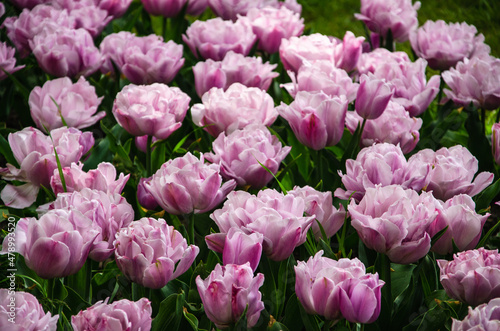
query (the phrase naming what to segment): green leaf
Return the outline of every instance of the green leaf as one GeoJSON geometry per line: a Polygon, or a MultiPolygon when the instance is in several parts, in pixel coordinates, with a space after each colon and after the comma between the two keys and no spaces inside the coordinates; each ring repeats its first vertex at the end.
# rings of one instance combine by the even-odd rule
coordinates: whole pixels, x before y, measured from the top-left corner
{"type": "Polygon", "coordinates": [[[416,267],[416,265],[404,265],[392,263],[391,267],[394,271],[391,276],[391,286],[392,296],[396,301],[398,296],[402,294],[409,286],[412,278],[413,271],[416,267]]]}
{"type": "Polygon", "coordinates": [[[195,315],[192,314],[188,312],[186,308],[183,309],[183,314],[185,318],[189,323],[193,329],[194,331],[198,331],[198,324],[199,324],[198,320],[195,315]]]}
{"type": "Polygon", "coordinates": [[[75,315],[79,313],[80,311],[85,309],[91,306],[91,304],[85,300],[73,289],[71,287],[65,286],[67,293],[67,295],[64,301],[65,301],[69,308],[70,309],[68,309],[70,313],[67,315],[75,315]]]}
{"type": "Polygon", "coordinates": [[[431,249],[437,241],[442,237],[447,230],[448,230],[449,226],[447,226],[441,230],[434,235],[431,240],[431,249]]]}
{"type": "Polygon", "coordinates": [[[500,178],[493,183],[493,184],[489,186],[484,190],[473,198],[476,204],[476,210],[479,211],[486,209],[489,207],[493,200],[500,192],[500,178]]]}
{"type": "Polygon", "coordinates": [[[300,304],[298,301],[297,297],[294,293],[289,299],[286,306],[283,322],[283,324],[287,325],[290,331],[301,331],[303,323],[301,316],[300,308],[300,304]]]}
{"type": "Polygon", "coordinates": [[[153,319],[152,326],[152,331],[160,331],[179,330],[179,326],[183,317],[183,313],[184,293],[178,294],[173,294],[168,297],[161,302],[158,315],[153,319]]]}
{"type": "Polygon", "coordinates": [[[16,167],[19,168],[19,165],[12,152],[10,145],[6,139],[2,136],[0,134],[0,154],[2,154],[6,160],[7,162],[16,167]]]}
{"type": "Polygon", "coordinates": [[[302,318],[303,325],[307,331],[320,331],[320,328],[316,319],[314,315],[311,315],[307,314],[302,305],[302,304],[299,303],[300,315],[302,318]]]}
{"type": "Polygon", "coordinates": [[[484,247],[487,241],[490,237],[500,226],[500,219],[487,233],[480,241],[477,245],[476,248],[484,247]]]}
{"type": "Polygon", "coordinates": [[[468,145],[467,146],[469,150],[477,159],[479,163],[479,171],[494,171],[495,168],[490,144],[483,131],[482,124],[479,118],[478,110],[469,111],[469,115],[465,123],[465,127],[469,135],[468,145]]]}
{"type": "Polygon", "coordinates": [[[120,143],[116,136],[113,133],[110,129],[106,127],[103,121],[101,121],[100,124],[101,128],[104,132],[109,140],[110,144],[109,149],[116,154],[117,154],[120,159],[127,168],[132,168],[133,164],[128,154],[120,143]]]}

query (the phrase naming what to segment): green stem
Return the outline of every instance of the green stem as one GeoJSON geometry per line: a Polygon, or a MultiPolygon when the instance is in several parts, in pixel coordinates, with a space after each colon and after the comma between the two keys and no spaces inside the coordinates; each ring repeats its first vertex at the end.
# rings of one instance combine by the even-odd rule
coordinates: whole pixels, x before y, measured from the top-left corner
{"type": "Polygon", "coordinates": [[[481,117],[482,127],[483,135],[486,135],[486,111],[482,106],[481,109],[481,117]]]}
{"type": "Polygon", "coordinates": [[[195,231],[194,227],[195,219],[194,221],[195,217],[194,211],[190,216],[188,222],[189,222],[188,227],[188,232],[190,244],[196,245],[195,244],[195,231]]]}
{"type": "Polygon", "coordinates": [[[437,106],[436,108],[437,112],[437,116],[442,119],[443,115],[441,113],[441,105],[440,103],[442,98],[444,86],[444,80],[442,76],[442,71],[440,71],[440,83],[438,95],[437,100],[437,106]]]}
{"type": "Polygon", "coordinates": [[[334,321],[326,320],[325,321],[323,325],[323,331],[327,331],[331,329],[332,325],[332,322],[334,321]]]}
{"type": "Polygon", "coordinates": [[[146,165],[147,177],[150,177],[152,174],[152,154],[151,150],[152,140],[153,137],[148,135],[147,139],[146,154],[146,165]]]}
{"type": "Polygon", "coordinates": [[[359,132],[358,135],[360,136],[356,137],[357,139],[357,147],[356,145],[355,150],[356,152],[354,156],[353,154],[353,158],[355,158],[359,151],[361,145],[362,135],[363,132],[366,124],[367,119],[365,118],[364,118],[359,132]]]}
{"type": "Polygon", "coordinates": [[[54,301],[54,294],[55,282],[56,278],[52,278],[47,280],[47,290],[46,290],[48,298],[52,301],[53,299],[54,301]]]}

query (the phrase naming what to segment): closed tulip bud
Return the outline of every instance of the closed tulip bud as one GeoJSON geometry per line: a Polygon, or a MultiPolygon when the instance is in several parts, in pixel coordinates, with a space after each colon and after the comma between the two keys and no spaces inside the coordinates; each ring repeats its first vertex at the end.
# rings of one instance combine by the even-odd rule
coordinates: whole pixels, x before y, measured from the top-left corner
{"type": "Polygon", "coordinates": [[[218,328],[223,329],[227,328],[236,323],[242,316],[246,309],[247,328],[253,327],[257,322],[264,307],[259,289],[264,284],[264,275],[260,273],[255,277],[249,263],[242,265],[229,264],[225,266],[217,264],[209,276],[204,280],[198,275],[196,279],[196,284],[207,316],[218,328]]]}
{"type": "Polygon", "coordinates": [[[472,307],[468,307],[468,315],[461,321],[453,318],[452,326],[451,331],[485,330],[489,331],[498,330],[500,322],[500,298],[496,298],[491,300],[487,303],[482,304],[473,309],[472,307]]]}
{"type": "Polygon", "coordinates": [[[136,302],[130,301],[126,299],[118,300],[108,305],[108,298],[104,301],[99,301],[90,307],[81,311],[76,315],[72,316],[71,321],[72,326],[75,331],[95,330],[106,331],[124,330],[131,331],[150,331],[152,322],[152,310],[151,303],[147,298],[142,298],[136,302]]]}
{"type": "Polygon", "coordinates": [[[205,59],[211,59],[217,61],[221,61],[228,52],[231,51],[245,55],[248,55],[256,40],[256,37],[250,25],[239,21],[235,22],[229,21],[225,21],[220,18],[216,18],[205,21],[196,21],[190,25],[182,39],[189,47],[197,59],[200,56],[205,59]],[[211,33],[206,33],[206,31],[211,31],[211,33]]]}
{"type": "Polygon", "coordinates": [[[358,258],[350,259],[344,258],[337,261],[323,256],[323,251],[319,251],[314,257],[310,257],[307,262],[299,261],[294,268],[296,277],[295,286],[297,297],[308,314],[317,314],[325,317],[327,321],[338,321],[343,317],[353,323],[370,323],[376,320],[380,312],[381,302],[381,288],[385,283],[379,279],[378,274],[366,274],[365,266],[358,258]]]}
{"type": "Polygon", "coordinates": [[[147,178],[141,178],[139,181],[137,189],[137,198],[140,205],[145,208],[149,210],[151,210],[156,209],[159,205],[153,195],[145,188],[144,183],[152,179],[151,178],[151,177],[147,178]]]}
{"type": "Polygon", "coordinates": [[[117,94],[112,111],[118,123],[128,132],[133,135],[138,136],[148,135],[160,139],[165,139],[180,127],[189,107],[190,97],[186,94],[176,87],[170,87],[164,84],[157,83],[150,85],[136,85],[130,84],[126,86],[117,94]]]}
{"type": "Polygon", "coordinates": [[[376,119],[382,115],[392,97],[393,93],[389,85],[382,80],[376,78],[373,74],[362,75],[360,79],[360,84],[356,96],[355,107],[356,113],[364,119],[376,119]]]}
{"type": "Polygon", "coordinates": [[[500,297],[500,255],[497,250],[487,250],[483,248],[465,251],[455,254],[452,261],[442,260],[436,260],[440,270],[440,280],[447,294],[452,298],[457,299],[470,305],[475,306],[489,301],[494,298],[500,297]]]}
{"type": "Polygon", "coordinates": [[[330,96],[322,92],[310,92],[302,91],[297,93],[294,101],[289,106],[283,103],[275,109],[287,121],[298,140],[304,145],[316,150],[335,145],[341,140],[344,131],[345,121],[345,117],[347,112],[348,102],[345,96],[330,96]]]}
{"type": "Polygon", "coordinates": [[[199,247],[192,245],[188,246],[186,241],[179,232],[167,224],[164,219],[156,219],[144,217],[137,221],[132,222],[129,226],[120,230],[117,234],[114,242],[116,261],[119,268],[128,279],[145,287],[156,289],[162,288],[171,280],[177,278],[189,269],[199,251],[199,247]]]}
{"type": "Polygon", "coordinates": [[[235,181],[231,180],[222,184],[222,178],[220,174],[218,164],[205,164],[203,156],[199,159],[189,152],[183,156],[168,161],[162,165],[160,169],[154,174],[150,180],[143,183],[145,187],[155,199],[162,208],[169,213],[177,215],[193,213],[202,213],[212,210],[224,200],[228,193],[232,191],[236,185],[235,181]]]}
{"type": "Polygon", "coordinates": [[[48,81],[41,87],[37,86],[31,91],[28,102],[30,107],[31,116],[39,129],[45,132],[64,126],[73,127],[80,129],[88,127],[96,123],[106,115],[105,110],[96,114],[99,105],[103,97],[98,98],[94,87],[90,85],[83,76],[74,84],[68,77],[60,78],[48,81]]]}
{"type": "Polygon", "coordinates": [[[222,255],[224,265],[233,264],[241,265],[249,262],[251,268],[255,272],[260,261],[262,253],[262,244],[264,239],[263,235],[257,232],[247,234],[241,230],[236,228],[231,228],[227,234],[222,255]]]}
{"type": "Polygon", "coordinates": [[[188,0],[141,0],[145,10],[150,14],[156,16],[161,16],[169,18],[177,16],[181,11],[183,7],[187,4],[188,0]]]}
{"type": "Polygon", "coordinates": [[[430,225],[435,219],[437,215],[436,207],[440,203],[429,193],[425,192],[420,195],[412,189],[405,189],[398,185],[378,186],[374,188],[368,188],[362,200],[358,204],[352,199],[348,209],[351,219],[351,223],[366,246],[380,253],[386,254],[392,262],[402,264],[409,264],[417,261],[428,253],[431,247],[431,237],[427,231],[430,225]]]}
{"type": "Polygon", "coordinates": [[[56,331],[59,315],[52,316],[50,312],[45,313],[42,306],[34,295],[27,292],[15,291],[3,287],[0,291],[0,330],[21,331],[33,331],[37,330],[52,331],[56,331]]]}
{"type": "Polygon", "coordinates": [[[268,184],[273,178],[273,174],[277,173],[281,163],[290,151],[291,147],[287,146],[283,147],[277,137],[271,134],[269,130],[264,126],[257,124],[252,124],[240,130],[237,130],[228,135],[221,133],[213,143],[213,153],[205,153],[205,158],[209,161],[216,164],[220,164],[222,176],[227,180],[231,179],[235,179],[238,185],[243,187],[248,185],[258,190],[268,184]]]}
{"type": "Polygon", "coordinates": [[[278,114],[274,107],[274,102],[272,97],[264,91],[258,88],[247,87],[239,83],[234,83],[225,91],[222,89],[213,88],[202,96],[202,104],[195,104],[191,109],[192,118],[194,123],[198,126],[202,127],[215,138],[222,132],[229,134],[236,130],[241,129],[253,123],[263,124],[269,126],[276,120],[278,114]],[[233,110],[238,108],[238,113],[233,110]]]}

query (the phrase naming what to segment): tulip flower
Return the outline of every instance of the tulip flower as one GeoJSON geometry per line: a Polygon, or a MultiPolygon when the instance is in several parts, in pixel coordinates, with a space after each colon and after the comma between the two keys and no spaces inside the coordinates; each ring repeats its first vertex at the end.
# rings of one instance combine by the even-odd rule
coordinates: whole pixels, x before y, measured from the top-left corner
{"type": "Polygon", "coordinates": [[[500,123],[494,123],[492,127],[492,135],[491,139],[492,143],[492,153],[496,163],[500,165],[500,123]]]}
{"type": "Polygon", "coordinates": [[[227,234],[222,253],[223,265],[232,264],[242,265],[248,262],[254,273],[260,261],[262,253],[262,245],[264,237],[261,233],[256,232],[249,234],[247,234],[239,229],[232,227],[227,234]]]}
{"type": "Polygon", "coordinates": [[[233,83],[225,92],[223,89],[213,88],[202,96],[202,104],[195,104],[191,109],[192,118],[194,123],[198,126],[207,126],[203,129],[216,138],[222,131],[228,135],[237,129],[241,129],[253,123],[263,124],[269,126],[276,120],[278,114],[274,107],[274,101],[271,96],[264,91],[258,88],[247,87],[239,83],[233,83]],[[234,109],[238,109],[237,113],[234,109]]]}
{"type": "Polygon", "coordinates": [[[199,159],[189,152],[183,156],[170,160],[163,164],[159,170],[154,174],[150,180],[144,182],[144,186],[149,193],[154,197],[159,205],[168,213],[177,215],[193,213],[203,213],[212,210],[224,200],[228,193],[236,187],[236,183],[233,179],[222,184],[222,178],[220,174],[218,164],[205,164],[203,156],[199,159]]]}
{"type": "Polygon", "coordinates": [[[119,268],[128,279],[145,287],[156,289],[162,288],[171,280],[177,278],[189,269],[199,251],[199,247],[192,245],[188,246],[186,241],[179,232],[167,224],[164,219],[145,218],[132,222],[129,226],[120,230],[114,242],[116,261],[119,268]]]}
{"type": "Polygon", "coordinates": [[[54,149],[57,151],[58,157],[62,168],[68,166],[73,162],[77,162],[84,154],[88,152],[94,143],[94,139],[91,132],[82,132],[74,128],[59,128],[51,131],[51,137],[45,135],[37,129],[31,127],[27,127],[20,131],[9,134],[8,140],[14,156],[16,160],[20,165],[20,169],[15,168],[13,165],[7,164],[7,168],[0,168],[0,173],[5,180],[19,180],[27,183],[20,186],[14,186],[9,184],[1,191],[0,196],[5,205],[20,209],[30,206],[36,199],[40,186],[49,187],[51,178],[54,172],[57,168],[57,164],[54,149]]]}
{"type": "Polygon", "coordinates": [[[482,248],[461,252],[454,255],[452,261],[442,260],[436,260],[440,270],[440,280],[446,292],[450,297],[461,301],[473,306],[486,303],[492,299],[500,297],[500,255],[497,250],[489,250],[482,248]]]}
{"type": "Polygon", "coordinates": [[[448,148],[444,147],[436,151],[429,149],[422,150],[413,155],[408,161],[409,176],[411,177],[423,167],[428,166],[430,170],[424,186],[426,191],[432,191],[433,195],[437,198],[445,201],[459,194],[466,194],[473,196],[479,193],[492,183],[494,175],[489,172],[483,172],[476,174],[478,170],[478,161],[471,153],[468,149],[460,145],[458,145],[448,148]]]}
{"type": "Polygon", "coordinates": [[[221,61],[228,52],[231,51],[245,55],[248,55],[256,40],[256,36],[249,24],[239,21],[235,22],[229,21],[225,21],[220,18],[216,18],[205,21],[196,21],[190,25],[183,36],[183,40],[189,47],[197,59],[200,55],[204,59],[211,59],[215,61],[221,61]]]}
{"type": "Polygon", "coordinates": [[[96,123],[106,115],[105,110],[96,114],[97,109],[103,97],[98,98],[94,87],[82,76],[74,85],[68,77],[60,78],[48,81],[41,87],[37,86],[31,91],[28,102],[30,107],[31,116],[39,129],[45,132],[64,126],[73,127],[80,129],[88,127],[96,123]]]}
{"type": "Polygon", "coordinates": [[[52,316],[50,311],[45,313],[42,306],[34,295],[28,292],[16,291],[5,288],[0,288],[0,329],[5,330],[19,331],[24,330],[33,330],[56,331],[59,315],[52,316]]]}
{"type": "Polygon", "coordinates": [[[431,247],[431,238],[428,232],[429,225],[435,220],[438,213],[436,208],[439,203],[430,193],[424,192],[420,195],[412,189],[405,189],[398,185],[391,185],[387,186],[377,186],[373,188],[367,188],[364,196],[358,204],[353,198],[348,208],[351,219],[351,224],[358,233],[359,237],[368,248],[387,255],[392,262],[402,264],[409,264],[417,261],[428,253],[431,247]]]}
{"type": "Polygon", "coordinates": [[[471,57],[483,54],[489,54],[490,49],[484,42],[484,36],[480,34],[476,36],[477,30],[475,26],[464,23],[447,23],[442,20],[434,21],[428,20],[425,24],[416,30],[411,32],[409,36],[412,48],[418,56],[427,60],[429,67],[435,70],[447,70],[455,66],[458,62],[471,57]]]}
{"type": "Polygon", "coordinates": [[[500,315],[500,298],[496,298],[491,300],[487,303],[482,304],[473,309],[472,307],[468,307],[468,315],[461,321],[453,318],[451,330],[454,331],[482,330],[494,330],[499,327],[500,315]]]}
{"type": "Polygon", "coordinates": [[[378,318],[381,307],[381,288],[385,282],[379,279],[378,274],[366,274],[365,267],[361,261],[356,258],[352,259],[343,258],[337,261],[323,256],[323,251],[319,251],[314,257],[310,257],[307,262],[299,261],[294,268],[296,277],[295,290],[298,298],[307,313],[324,316],[327,321],[338,321],[343,317],[354,323],[372,323],[378,318]]]}
{"type": "Polygon", "coordinates": [[[113,18],[108,12],[108,11],[99,7],[98,3],[91,0],[84,1],[62,0],[54,0],[51,2],[54,7],[62,10],[66,9],[71,17],[75,17],[75,28],[77,29],[81,28],[87,30],[93,38],[99,36],[104,29],[113,18]]]}
{"type": "Polygon", "coordinates": [[[5,72],[12,74],[17,71],[25,67],[24,65],[16,66],[15,49],[7,45],[8,44],[4,42],[0,44],[0,69],[3,69],[0,72],[0,81],[5,79],[9,76],[5,72]]]}
{"type": "Polygon", "coordinates": [[[322,92],[313,92],[301,91],[297,93],[294,100],[289,106],[283,103],[276,109],[280,115],[287,121],[298,140],[304,145],[316,150],[320,150],[327,146],[332,146],[338,143],[342,137],[344,130],[346,111],[347,113],[348,102],[344,96],[330,96],[322,92]]]}
{"type": "Polygon", "coordinates": [[[248,263],[243,265],[230,264],[223,266],[217,264],[209,276],[204,280],[198,275],[196,279],[196,284],[207,316],[217,327],[222,329],[227,328],[238,321],[246,310],[247,328],[251,328],[257,323],[261,312],[264,308],[264,304],[261,299],[262,295],[258,289],[264,284],[264,275],[260,273],[255,276],[248,263]]]}
{"type": "Polygon", "coordinates": [[[315,220],[312,224],[312,230],[315,237],[318,240],[323,237],[322,232],[318,223],[319,222],[325,233],[327,238],[330,238],[343,226],[346,215],[344,207],[339,203],[339,210],[333,206],[332,197],[332,192],[320,192],[309,186],[299,187],[296,186],[286,194],[304,199],[305,203],[305,214],[309,216],[315,216],[315,220]]]}
{"type": "Polygon", "coordinates": [[[204,62],[200,60],[193,68],[196,92],[200,98],[213,87],[221,88],[226,90],[234,83],[240,83],[248,87],[256,87],[267,91],[271,84],[273,78],[280,75],[273,71],[277,66],[276,64],[263,63],[261,57],[247,57],[229,50],[222,61],[215,61],[208,59],[204,62]]]}
{"type": "Polygon", "coordinates": [[[122,74],[131,82],[136,85],[159,83],[167,84],[171,82],[184,64],[183,51],[183,46],[179,45],[172,41],[164,42],[162,37],[153,34],[140,37],[130,32],[123,31],[111,34],[105,37],[99,46],[104,59],[103,65],[101,67],[101,72],[106,73],[110,72],[115,73],[113,63],[122,74]]]}
{"type": "Polygon", "coordinates": [[[27,266],[31,269],[41,278],[49,279],[68,276],[76,273],[81,269],[85,262],[91,249],[95,239],[100,234],[93,226],[92,220],[84,216],[78,211],[59,210],[52,210],[42,215],[38,220],[35,218],[23,218],[19,220],[15,229],[16,245],[16,251],[24,257],[27,266]]]}
{"type": "Polygon", "coordinates": [[[181,11],[183,7],[187,4],[188,0],[141,0],[145,10],[150,14],[156,16],[161,16],[169,18],[177,16],[181,11]]]}
{"type": "Polygon", "coordinates": [[[157,83],[150,85],[138,85],[130,84],[126,86],[118,93],[114,102],[112,111],[118,123],[131,134],[137,136],[147,135],[161,139],[165,139],[180,127],[189,107],[190,97],[186,94],[176,87],[170,87],[164,84],[157,83]]]}
{"type": "Polygon", "coordinates": [[[151,210],[156,209],[159,205],[154,197],[146,188],[144,184],[145,182],[150,181],[152,177],[148,177],[150,178],[141,178],[139,181],[137,188],[137,199],[140,205],[145,208],[151,210]]]}
{"type": "Polygon", "coordinates": [[[72,328],[76,331],[94,330],[111,331],[117,330],[138,331],[150,331],[152,323],[152,310],[151,303],[147,298],[142,298],[136,302],[130,301],[126,299],[118,300],[108,305],[108,298],[104,301],[99,301],[90,307],[71,317],[72,328]]]}
{"type": "Polygon", "coordinates": [[[281,163],[290,151],[291,147],[287,146],[283,147],[281,143],[276,136],[272,135],[266,127],[258,124],[252,124],[240,130],[237,130],[226,136],[223,132],[212,143],[214,153],[205,153],[205,159],[221,166],[221,174],[225,180],[235,179],[238,185],[243,187],[247,185],[258,190],[263,187],[273,179],[273,174],[277,173],[281,163]]]}
{"type": "Polygon", "coordinates": [[[368,75],[362,75],[360,78],[360,84],[357,92],[355,106],[356,113],[364,119],[376,119],[382,115],[393,95],[390,86],[380,79],[376,78],[372,73],[368,75]]]}

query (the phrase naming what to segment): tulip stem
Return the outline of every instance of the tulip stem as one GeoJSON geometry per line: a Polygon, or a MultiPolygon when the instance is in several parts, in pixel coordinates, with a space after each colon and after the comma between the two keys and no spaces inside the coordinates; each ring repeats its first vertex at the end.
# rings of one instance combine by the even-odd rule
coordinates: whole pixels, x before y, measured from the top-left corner
{"type": "Polygon", "coordinates": [[[355,158],[359,151],[361,144],[362,138],[362,134],[364,130],[366,123],[367,119],[365,118],[363,118],[363,121],[360,130],[358,134],[360,136],[356,137],[357,139],[357,146],[355,146],[355,150],[356,152],[354,156],[353,154],[353,158],[355,158]]]}
{"type": "Polygon", "coordinates": [[[152,154],[151,150],[152,140],[153,137],[149,135],[148,135],[147,139],[146,154],[146,165],[147,177],[150,177],[152,174],[152,154]]]}
{"type": "Polygon", "coordinates": [[[440,83],[438,95],[437,100],[437,112],[438,118],[442,118],[444,116],[442,115],[441,114],[441,106],[440,102],[442,98],[443,91],[444,85],[444,80],[442,76],[442,70],[440,73],[440,83]]]}
{"type": "Polygon", "coordinates": [[[481,116],[482,128],[483,135],[486,135],[486,111],[482,106],[481,109],[481,114],[480,112],[481,116]]]}

